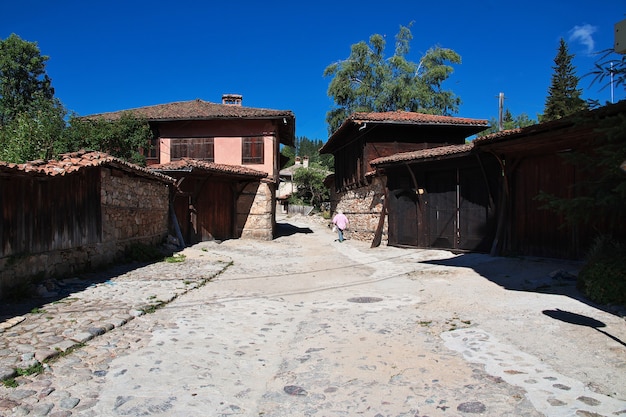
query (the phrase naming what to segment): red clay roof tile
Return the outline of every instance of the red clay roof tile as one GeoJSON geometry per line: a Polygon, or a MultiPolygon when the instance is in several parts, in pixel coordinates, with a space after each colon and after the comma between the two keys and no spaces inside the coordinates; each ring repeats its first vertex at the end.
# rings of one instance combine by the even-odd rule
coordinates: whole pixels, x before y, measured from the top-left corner
{"type": "Polygon", "coordinates": [[[30,161],[23,164],[13,164],[0,161],[0,173],[13,174],[30,174],[49,176],[65,175],[79,171],[88,167],[105,166],[113,167],[145,177],[156,179],[169,183],[173,183],[174,179],[165,175],[153,172],[147,169],[102,152],[81,150],[81,151],[70,153],[60,155],[58,160],[51,160],[47,161],[39,160],[30,161]]]}
{"type": "Polygon", "coordinates": [[[247,107],[235,105],[231,105],[217,104],[197,99],[195,100],[185,101],[142,107],[138,108],[91,115],[84,117],[91,119],[103,118],[109,120],[116,120],[126,113],[131,113],[136,116],[152,121],[206,119],[237,118],[276,118],[283,117],[294,118],[292,111],[247,107]]]}
{"type": "Polygon", "coordinates": [[[369,163],[374,166],[399,162],[411,162],[413,161],[444,157],[461,154],[472,150],[474,146],[473,142],[465,143],[466,144],[443,146],[416,151],[399,153],[392,155],[375,159],[369,163]]]}
{"type": "Polygon", "coordinates": [[[427,114],[414,112],[398,111],[390,112],[369,112],[371,113],[361,112],[353,113],[347,120],[354,122],[386,122],[405,123],[425,125],[436,124],[458,125],[489,126],[487,120],[427,114]]]}
{"type": "Polygon", "coordinates": [[[158,172],[161,171],[183,171],[196,169],[202,171],[227,174],[257,178],[264,178],[269,175],[265,172],[259,171],[254,169],[241,166],[221,164],[205,161],[188,158],[185,158],[168,163],[155,165],[150,166],[150,169],[158,172]]]}

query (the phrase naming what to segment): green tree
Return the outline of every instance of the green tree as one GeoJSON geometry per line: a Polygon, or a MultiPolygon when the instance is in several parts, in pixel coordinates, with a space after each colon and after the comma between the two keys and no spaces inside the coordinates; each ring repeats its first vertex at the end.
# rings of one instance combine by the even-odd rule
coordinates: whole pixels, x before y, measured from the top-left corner
{"type": "Polygon", "coordinates": [[[588,108],[587,103],[581,98],[582,90],[578,88],[579,79],[575,74],[575,69],[572,63],[573,54],[569,54],[566,42],[561,38],[557,54],[554,60],[555,65],[553,68],[554,72],[552,76],[550,87],[544,110],[544,114],[540,117],[540,121],[544,122],[558,119],[588,108]]]}
{"type": "Polygon", "coordinates": [[[323,202],[328,201],[329,195],[329,190],[324,184],[324,180],[327,176],[327,172],[324,168],[317,164],[313,164],[306,168],[299,168],[294,172],[293,181],[297,188],[297,190],[294,197],[318,209],[320,208],[323,202]]]}
{"type": "Polygon", "coordinates": [[[24,111],[17,114],[6,124],[0,126],[0,160],[16,163],[22,163],[27,161],[39,159],[48,160],[53,158],[64,149],[59,149],[60,139],[63,135],[66,126],[64,119],[67,111],[57,99],[35,98],[28,112],[24,111]]]}
{"type": "Polygon", "coordinates": [[[322,139],[310,139],[304,136],[295,138],[295,147],[282,147],[281,154],[289,159],[285,165],[286,167],[294,165],[296,156],[304,157],[305,156],[309,157],[309,162],[312,164],[318,164],[325,169],[332,170],[334,166],[333,156],[329,154],[320,155],[319,150],[323,145],[322,139]]]}
{"type": "Polygon", "coordinates": [[[94,119],[72,116],[69,121],[69,125],[65,133],[61,147],[67,152],[86,149],[105,152],[122,159],[141,165],[145,164],[145,158],[140,151],[149,148],[151,139],[153,135],[148,122],[129,113],[124,113],[119,120],[112,121],[101,118],[94,119]]]}
{"type": "Polygon", "coordinates": [[[42,56],[36,43],[25,41],[13,33],[6,40],[0,40],[0,160],[18,163],[36,159],[49,159],[55,156],[57,151],[56,144],[64,132],[66,111],[60,101],[54,98],[54,91],[51,85],[51,81],[45,71],[47,56],[42,56]]]}
{"type": "Polygon", "coordinates": [[[45,66],[48,56],[42,56],[36,43],[24,41],[19,36],[12,34],[6,39],[0,41],[0,125],[6,125],[22,113],[28,113],[32,111],[32,106],[41,104],[45,100],[53,100],[54,91],[51,85],[51,80],[45,72],[45,66]]]}
{"type": "Polygon", "coordinates": [[[327,113],[326,119],[330,134],[353,112],[380,112],[400,110],[446,115],[450,115],[457,112],[461,101],[453,92],[444,90],[442,84],[454,72],[450,64],[461,64],[461,56],[452,50],[437,46],[428,50],[417,64],[407,59],[409,53],[412,35],[409,27],[401,26],[396,38],[394,55],[387,59],[384,55],[386,44],[385,38],[378,34],[371,35],[368,44],[364,41],[351,45],[351,54],[347,59],[327,66],[323,73],[325,77],[332,77],[327,93],[334,101],[335,107],[327,113]]]}
{"type": "MultiPolygon", "coordinates": [[[[511,110],[506,109],[503,116],[503,130],[508,130],[512,129],[521,128],[532,125],[536,124],[536,121],[529,118],[529,117],[526,113],[522,113],[514,117],[510,111],[511,110]]],[[[477,136],[482,137],[499,131],[498,122],[497,118],[491,118],[489,123],[491,127],[479,133],[477,136]]]]}

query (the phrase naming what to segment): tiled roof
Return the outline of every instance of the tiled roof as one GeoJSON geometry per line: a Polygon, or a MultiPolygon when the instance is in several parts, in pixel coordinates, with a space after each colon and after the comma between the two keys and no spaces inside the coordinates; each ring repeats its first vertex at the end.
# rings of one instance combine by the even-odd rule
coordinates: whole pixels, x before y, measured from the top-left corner
{"type": "Polygon", "coordinates": [[[354,113],[348,117],[348,121],[357,122],[388,122],[427,125],[457,125],[488,126],[488,120],[436,115],[413,112],[399,111],[394,111],[390,112],[373,112],[369,113],[361,112],[354,113]]]}
{"type": "Polygon", "coordinates": [[[241,118],[276,118],[283,117],[294,118],[292,111],[246,107],[237,105],[230,105],[218,104],[205,101],[196,98],[195,100],[176,102],[113,112],[103,113],[86,116],[86,118],[92,119],[103,118],[109,120],[116,120],[126,113],[131,113],[137,117],[141,117],[151,121],[206,119],[241,118]]]}
{"type": "Polygon", "coordinates": [[[221,164],[188,158],[185,158],[168,163],[150,166],[150,169],[157,172],[166,171],[191,171],[196,170],[208,172],[250,177],[257,178],[264,178],[269,175],[265,172],[259,171],[254,169],[241,166],[221,164]]]}
{"type": "Polygon", "coordinates": [[[425,127],[440,126],[462,132],[465,137],[483,130],[488,127],[488,120],[436,115],[413,112],[399,111],[394,111],[390,112],[359,112],[351,114],[342,124],[330,137],[320,150],[320,153],[332,153],[347,140],[354,136],[354,130],[355,126],[362,128],[368,124],[375,125],[399,125],[415,127],[421,126],[425,127]]]}
{"type": "Polygon", "coordinates": [[[474,141],[479,146],[494,143],[511,141],[509,140],[521,139],[527,136],[536,135],[543,132],[555,131],[569,127],[571,127],[594,118],[601,119],[626,113],[626,99],[614,104],[609,104],[599,108],[591,110],[583,110],[563,118],[546,122],[539,123],[521,128],[506,130],[475,138],[474,141]]]}
{"type": "Polygon", "coordinates": [[[479,137],[475,138],[474,141],[479,142],[487,142],[503,138],[517,134],[521,132],[523,128],[516,128],[500,131],[479,137]]]}
{"type": "Polygon", "coordinates": [[[370,164],[374,166],[379,165],[401,162],[410,162],[420,160],[443,158],[468,152],[472,150],[474,146],[473,142],[465,143],[466,144],[444,146],[425,149],[417,151],[399,153],[385,157],[378,158],[371,161],[370,164]]]}
{"type": "Polygon", "coordinates": [[[0,161],[0,173],[11,174],[50,176],[62,176],[80,171],[89,167],[106,166],[113,167],[142,176],[170,183],[174,183],[174,179],[162,174],[155,173],[147,169],[102,152],[81,150],[81,151],[70,153],[60,155],[58,160],[51,160],[47,161],[39,160],[31,161],[21,164],[14,164],[0,161]]]}

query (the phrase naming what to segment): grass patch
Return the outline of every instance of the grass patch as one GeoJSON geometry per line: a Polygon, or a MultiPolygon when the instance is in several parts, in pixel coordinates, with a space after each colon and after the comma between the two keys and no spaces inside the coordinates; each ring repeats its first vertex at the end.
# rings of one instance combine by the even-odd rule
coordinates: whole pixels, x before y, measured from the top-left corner
{"type": "Polygon", "coordinates": [[[145,314],[150,314],[155,312],[166,304],[164,301],[158,301],[157,303],[146,306],[140,309],[145,314]]]}
{"type": "Polygon", "coordinates": [[[6,388],[17,388],[19,384],[17,382],[14,378],[8,378],[10,379],[3,380],[2,383],[6,388]]]}
{"type": "Polygon", "coordinates": [[[34,308],[29,312],[32,314],[42,314],[47,313],[47,311],[43,309],[39,308],[34,308]]]}
{"type": "Polygon", "coordinates": [[[39,362],[38,362],[26,368],[20,368],[16,369],[16,371],[19,376],[23,376],[38,375],[44,372],[43,364],[39,362]]]}
{"type": "Polygon", "coordinates": [[[175,255],[168,257],[167,257],[163,260],[168,263],[181,263],[185,261],[186,259],[186,255],[182,254],[175,254],[175,255]]]}

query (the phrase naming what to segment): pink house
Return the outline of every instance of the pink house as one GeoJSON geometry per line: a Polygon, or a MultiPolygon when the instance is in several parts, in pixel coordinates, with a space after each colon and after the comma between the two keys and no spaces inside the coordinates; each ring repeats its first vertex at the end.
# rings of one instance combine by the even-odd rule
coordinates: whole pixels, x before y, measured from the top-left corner
{"type": "Polygon", "coordinates": [[[127,112],[148,121],[154,133],[152,147],[145,153],[150,170],[164,173],[177,179],[179,186],[173,204],[183,239],[187,244],[210,239],[223,239],[245,237],[268,240],[274,237],[276,192],[279,182],[281,145],[293,146],[295,137],[295,116],[291,111],[244,107],[241,95],[228,94],[222,96],[222,104],[204,101],[199,99],[144,107],[124,111],[88,116],[115,120],[127,112]]]}

